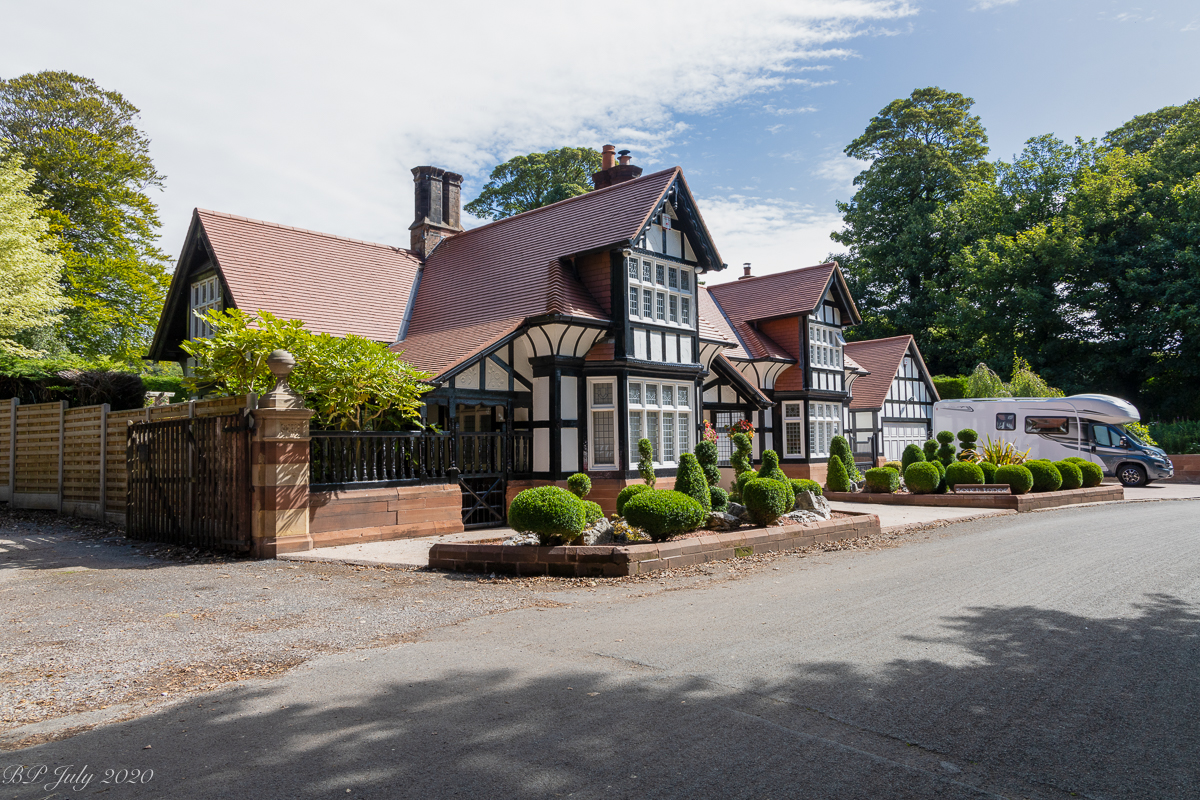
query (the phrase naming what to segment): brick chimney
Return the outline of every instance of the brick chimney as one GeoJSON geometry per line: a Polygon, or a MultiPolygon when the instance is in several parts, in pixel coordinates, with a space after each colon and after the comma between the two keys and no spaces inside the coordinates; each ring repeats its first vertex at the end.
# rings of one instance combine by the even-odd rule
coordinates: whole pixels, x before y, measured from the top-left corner
{"type": "Polygon", "coordinates": [[[751,263],[746,261],[743,265],[744,274],[737,279],[740,280],[752,277],[751,272],[751,263]]]}
{"type": "Polygon", "coordinates": [[[602,147],[602,169],[591,176],[595,189],[599,189],[639,177],[643,172],[642,168],[630,164],[630,150],[622,150],[617,152],[614,145],[608,144],[602,147]]]}
{"type": "Polygon", "coordinates": [[[426,257],[440,241],[462,230],[460,200],[462,176],[433,166],[420,166],[412,169],[415,186],[415,218],[410,228],[410,247],[422,258],[426,257]]]}

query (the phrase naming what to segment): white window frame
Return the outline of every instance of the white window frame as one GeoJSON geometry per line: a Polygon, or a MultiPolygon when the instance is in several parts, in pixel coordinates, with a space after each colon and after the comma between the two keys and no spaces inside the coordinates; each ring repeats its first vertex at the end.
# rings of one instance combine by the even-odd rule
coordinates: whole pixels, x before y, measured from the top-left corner
{"type": "Polygon", "coordinates": [[[677,466],[682,454],[691,452],[694,445],[694,433],[692,429],[695,420],[694,385],[651,379],[631,379],[627,390],[628,410],[626,422],[630,445],[630,464],[640,460],[634,428],[640,428],[640,438],[649,438],[654,446],[654,466],[668,468],[677,466]],[[671,389],[672,403],[666,404],[664,389],[671,389]],[[655,389],[655,402],[650,402],[648,386],[655,389]],[[651,435],[651,414],[657,422],[651,435]],[[636,386],[637,400],[633,395],[636,386]]]}
{"type": "Polygon", "coordinates": [[[804,401],[785,401],[780,404],[783,421],[783,436],[784,456],[804,458],[806,442],[804,418],[804,401]],[[793,430],[799,437],[798,445],[794,450],[790,445],[789,434],[793,430]]]}
{"type": "Polygon", "coordinates": [[[816,368],[839,371],[843,369],[843,340],[840,328],[832,327],[809,321],[809,355],[810,365],[816,368]]]}
{"type": "Polygon", "coordinates": [[[626,270],[630,289],[637,288],[642,292],[640,307],[630,309],[630,317],[651,320],[656,324],[666,327],[695,330],[697,313],[694,301],[695,293],[695,267],[638,255],[629,257],[626,270]],[[652,301],[652,306],[648,314],[645,302],[648,291],[652,301]],[[660,298],[663,303],[663,312],[661,316],[657,313],[660,298]],[[674,304],[677,310],[675,317],[670,314],[670,308],[674,304]],[[685,302],[689,308],[686,315],[682,313],[685,302]],[[658,277],[660,270],[664,279],[660,283],[658,277]],[[674,286],[670,279],[675,276],[674,286]]]}
{"type": "Polygon", "coordinates": [[[841,434],[841,418],[842,414],[841,403],[821,402],[809,402],[808,450],[810,458],[820,458],[829,456],[830,444],[833,437],[841,434]]]}
{"type": "Polygon", "coordinates": [[[211,337],[213,333],[212,326],[206,321],[195,314],[205,315],[209,310],[223,311],[223,299],[219,276],[214,273],[206,277],[192,282],[189,309],[190,315],[189,330],[191,339],[199,339],[211,337]]]}
{"type": "Polygon", "coordinates": [[[617,415],[619,407],[617,396],[617,382],[615,377],[605,377],[601,378],[587,378],[587,395],[589,436],[588,459],[589,469],[601,471],[620,470],[619,441],[617,415]],[[597,461],[598,447],[598,439],[596,429],[596,414],[608,414],[611,421],[611,444],[612,462],[597,461]],[[611,402],[607,404],[595,404],[595,387],[599,385],[609,385],[611,402]]]}

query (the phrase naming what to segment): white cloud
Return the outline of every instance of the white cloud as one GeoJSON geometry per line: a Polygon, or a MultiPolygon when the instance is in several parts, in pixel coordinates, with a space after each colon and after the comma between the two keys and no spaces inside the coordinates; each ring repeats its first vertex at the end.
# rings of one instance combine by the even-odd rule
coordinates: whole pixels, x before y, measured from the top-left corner
{"type": "Polygon", "coordinates": [[[167,175],[168,190],[161,198],[165,250],[178,251],[191,207],[198,205],[368,239],[406,243],[411,211],[411,166],[432,163],[467,174],[469,197],[490,166],[517,153],[554,146],[611,142],[633,149],[643,167],[687,131],[678,114],[705,113],[784,85],[797,73],[852,54],[847,44],[872,24],[916,13],[904,0],[760,0],[739,5],[736,15],[726,3],[674,0],[649,7],[630,0],[598,6],[556,2],[429,4],[381,2],[247,4],[241,0],[211,0],[202,4],[163,4],[147,0],[92,4],[46,0],[9,8],[4,22],[16,32],[0,54],[0,75],[11,76],[43,69],[65,69],[89,76],[140,106],[158,167],[167,175]],[[671,19],[671,35],[664,37],[654,18],[671,19]]]}
{"type": "Polygon", "coordinates": [[[1186,26],[1181,29],[1181,32],[1191,32],[1195,31],[1200,30],[1200,18],[1190,21],[1186,26]]]}
{"type": "Polygon", "coordinates": [[[741,265],[750,261],[754,275],[763,275],[822,263],[829,253],[839,250],[841,246],[829,239],[830,233],[842,227],[842,220],[837,213],[816,211],[812,206],[770,198],[761,198],[735,194],[722,197],[705,197],[698,200],[705,222],[730,268],[710,276],[707,281],[712,285],[735,279],[742,274],[741,265]]]}
{"type": "Polygon", "coordinates": [[[766,105],[762,107],[765,112],[776,115],[788,115],[810,113],[818,111],[816,107],[810,106],[791,108],[778,108],[772,105],[766,105]]]}
{"type": "Polygon", "coordinates": [[[765,129],[770,133],[775,134],[786,127],[783,123],[773,125],[769,126],[765,129]]]}
{"type": "Polygon", "coordinates": [[[870,165],[869,161],[851,158],[841,154],[837,154],[822,160],[812,172],[813,176],[830,182],[835,190],[844,195],[841,199],[848,199],[854,192],[853,181],[856,176],[870,165]]]}
{"type": "Polygon", "coordinates": [[[985,10],[1000,6],[1016,4],[1018,0],[978,0],[971,10],[985,10]]]}

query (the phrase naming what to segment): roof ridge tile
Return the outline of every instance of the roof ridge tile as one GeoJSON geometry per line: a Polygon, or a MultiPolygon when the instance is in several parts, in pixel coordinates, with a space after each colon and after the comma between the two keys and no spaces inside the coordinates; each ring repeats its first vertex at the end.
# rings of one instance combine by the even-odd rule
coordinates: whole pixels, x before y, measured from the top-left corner
{"type": "Polygon", "coordinates": [[[317,236],[324,238],[366,245],[408,254],[415,258],[419,258],[414,251],[393,245],[365,240],[294,226],[257,219],[235,214],[196,207],[196,214],[209,215],[215,217],[235,220],[262,226],[317,236]]]}

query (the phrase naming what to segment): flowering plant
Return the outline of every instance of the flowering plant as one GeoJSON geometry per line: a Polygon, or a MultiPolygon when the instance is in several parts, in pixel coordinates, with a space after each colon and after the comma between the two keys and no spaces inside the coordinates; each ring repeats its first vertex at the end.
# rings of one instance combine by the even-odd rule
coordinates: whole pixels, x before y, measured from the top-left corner
{"type": "Polygon", "coordinates": [[[744,433],[752,439],[755,433],[754,425],[748,420],[743,419],[733,423],[728,426],[728,434],[732,436],[737,433],[744,433]]]}
{"type": "Polygon", "coordinates": [[[715,443],[719,439],[716,431],[709,420],[705,419],[703,422],[702,440],[715,443]]]}

